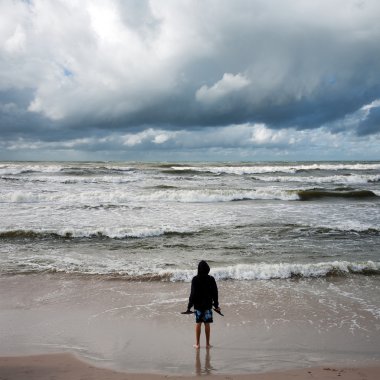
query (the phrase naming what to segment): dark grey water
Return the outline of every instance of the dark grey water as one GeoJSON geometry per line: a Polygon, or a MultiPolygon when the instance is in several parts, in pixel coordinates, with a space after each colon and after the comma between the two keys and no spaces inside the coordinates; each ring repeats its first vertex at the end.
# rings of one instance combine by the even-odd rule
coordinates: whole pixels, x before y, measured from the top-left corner
{"type": "Polygon", "coordinates": [[[69,274],[100,275],[142,280],[149,279],[189,280],[198,261],[204,258],[210,261],[215,276],[219,279],[249,280],[279,278],[359,274],[379,274],[380,212],[380,162],[242,163],[227,164],[107,163],[62,163],[2,162],[0,166],[0,270],[2,274],[56,272],[69,274]]]}

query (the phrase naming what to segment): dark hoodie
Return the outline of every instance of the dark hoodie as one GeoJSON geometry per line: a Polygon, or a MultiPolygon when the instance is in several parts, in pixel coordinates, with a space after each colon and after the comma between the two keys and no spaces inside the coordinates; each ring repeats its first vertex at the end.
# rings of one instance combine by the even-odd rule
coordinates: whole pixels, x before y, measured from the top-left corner
{"type": "Polygon", "coordinates": [[[189,311],[194,305],[194,309],[202,311],[211,309],[213,305],[217,309],[219,305],[218,300],[218,291],[215,279],[209,275],[210,269],[209,265],[205,261],[201,261],[198,266],[198,274],[193,277],[191,285],[191,293],[189,298],[188,309],[189,311]]]}

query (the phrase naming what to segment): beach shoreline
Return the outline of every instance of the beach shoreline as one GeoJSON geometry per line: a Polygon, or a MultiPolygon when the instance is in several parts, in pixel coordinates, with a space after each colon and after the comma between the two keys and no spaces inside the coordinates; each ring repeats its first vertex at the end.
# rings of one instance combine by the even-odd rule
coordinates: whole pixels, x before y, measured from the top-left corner
{"type": "Polygon", "coordinates": [[[64,380],[77,380],[81,379],[94,380],[102,380],[106,379],[111,380],[155,380],[174,379],[185,380],[204,375],[207,375],[209,379],[222,380],[222,379],[235,380],[271,380],[304,379],[308,378],[324,380],[334,379],[351,380],[374,380],[380,378],[380,363],[372,363],[368,365],[351,367],[346,366],[332,365],[319,367],[301,368],[297,368],[289,370],[280,370],[260,373],[240,374],[167,374],[143,373],[121,372],[96,366],[80,359],[74,355],[69,353],[60,353],[56,354],[48,354],[24,356],[6,356],[0,357],[0,380],[43,380],[47,379],[64,380]]]}
{"type": "Polygon", "coordinates": [[[376,317],[367,310],[367,306],[359,304],[345,295],[350,287],[371,287],[376,291],[377,277],[354,278],[352,284],[345,279],[306,279],[245,282],[227,281],[219,283],[222,310],[226,317],[215,316],[211,338],[212,350],[204,350],[204,335],[201,336],[201,350],[194,350],[194,316],[184,316],[179,313],[186,308],[189,289],[189,283],[112,281],[64,276],[52,275],[32,275],[0,276],[0,357],[70,353],[96,366],[126,373],[170,374],[177,377],[186,374],[210,374],[229,375],[291,370],[295,368],[318,368],[332,363],[340,368],[363,366],[379,362],[379,337],[376,327],[376,317]],[[337,295],[334,299],[321,296],[332,287],[337,295]]]}

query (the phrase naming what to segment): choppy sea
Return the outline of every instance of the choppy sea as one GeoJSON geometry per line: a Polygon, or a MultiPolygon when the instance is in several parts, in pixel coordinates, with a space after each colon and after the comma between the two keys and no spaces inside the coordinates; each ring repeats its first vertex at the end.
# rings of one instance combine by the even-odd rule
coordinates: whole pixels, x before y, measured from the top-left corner
{"type": "Polygon", "coordinates": [[[190,320],[178,313],[186,307],[190,281],[200,259],[207,260],[218,283],[222,308],[226,318],[216,317],[212,363],[214,373],[248,373],[278,368],[319,365],[339,361],[346,363],[380,360],[380,162],[159,163],[115,162],[0,162],[0,342],[0,355],[68,350],[118,369],[188,373],[193,372],[190,320]],[[142,331],[152,339],[148,346],[139,338],[142,331]],[[161,343],[164,335],[168,343],[163,350],[161,343]]]}
{"type": "Polygon", "coordinates": [[[140,280],[189,281],[200,258],[208,260],[217,279],[252,280],[268,280],[277,278],[370,275],[380,275],[380,162],[299,162],[227,163],[45,162],[1,162],[0,169],[0,274],[53,273],[118,277],[128,280],[140,280]]]}

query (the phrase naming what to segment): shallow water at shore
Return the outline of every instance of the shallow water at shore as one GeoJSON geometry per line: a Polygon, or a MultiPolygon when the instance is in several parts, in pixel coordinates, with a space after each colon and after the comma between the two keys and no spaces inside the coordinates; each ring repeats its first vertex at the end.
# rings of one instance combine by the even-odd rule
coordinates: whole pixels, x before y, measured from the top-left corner
{"type": "Polygon", "coordinates": [[[56,352],[72,352],[98,365],[114,369],[138,372],[191,374],[197,371],[215,373],[248,373],[300,367],[319,366],[328,363],[352,364],[379,360],[380,279],[376,276],[340,278],[297,279],[262,281],[219,281],[220,299],[225,318],[215,315],[212,330],[212,342],[214,346],[209,353],[203,346],[198,354],[193,347],[194,324],[193,317],[179,314],[186,308],[189,287],[188,283],[109,281],[94,279],[69,278],[55,275],[18,275],[0,277],[0,356],[56,352]]]}

